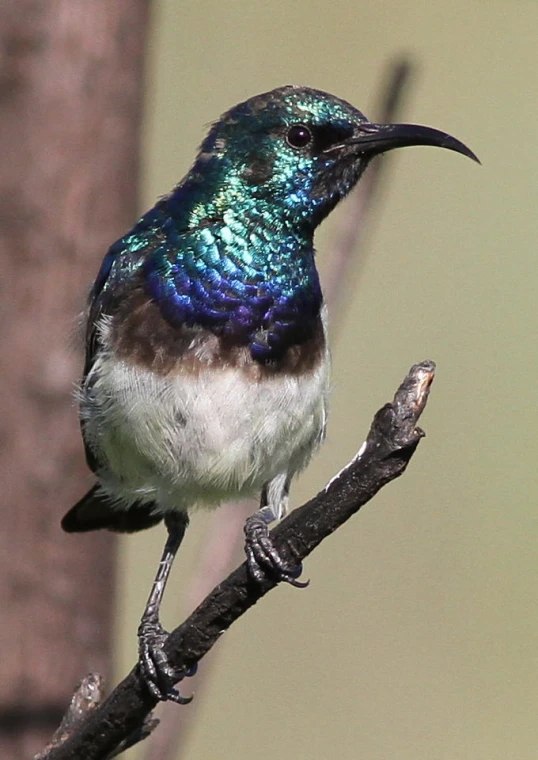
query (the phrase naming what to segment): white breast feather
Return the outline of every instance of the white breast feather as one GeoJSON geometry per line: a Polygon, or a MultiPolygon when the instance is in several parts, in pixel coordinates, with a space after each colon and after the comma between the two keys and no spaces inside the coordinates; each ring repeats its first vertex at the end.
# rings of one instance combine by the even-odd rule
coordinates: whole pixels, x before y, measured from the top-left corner
{"type": "Polygon", "coordinates": [[[328,379],[328,356],[307,376],[277,375],[255,382],[242,369],[230,368],[218,370],[208,366],[195,373],[179,372],[160,375],[104,352],[97,360],[82,391],[81,413],[85,423],[85,435],[90,447],[109,464],[99,475],[103,487],[114,498],[130,503],[138,498],[155,501],[162,510],[187,508],[198,504],[213,505],[230,498],[258,493],[264,484],[280,473],[293,474],[305,467],[322,438],[325,426],[328,379]]]}

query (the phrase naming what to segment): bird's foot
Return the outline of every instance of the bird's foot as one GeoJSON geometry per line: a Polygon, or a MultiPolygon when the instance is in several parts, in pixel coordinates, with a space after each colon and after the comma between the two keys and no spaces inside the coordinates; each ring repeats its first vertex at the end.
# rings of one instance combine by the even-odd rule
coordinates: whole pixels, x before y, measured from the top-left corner
{"type": "Polygon", "coordinates": [[[276,518],[268,507],[264,507],[247,519],[244,527],[245,539],[245,550],[247,558],[247,564],[250,574],[258,583],[269,576],[288,583],[299,588],[303,588],[309,585],[309,581],[303,582],[296,580],[302,572],[302,563],[290,567],[282,558],[275,547],[267,525],[276,518]]]}
{"type": "MultiPolygon", "coordinates": [[[[139,652],[139,669],[143,679],[151,695],[159,701],[173,701],[182,705],[190,703],[194,697],[183,697],[174,685],[178,680],[178,674],[169,663],[163,647],[169,634],[161,625],[157,617],[144,615],[138,630],[139,652]]],[[[194,675],[197,669],[196,664],[183,675],[190,676],[194,675]]]]}

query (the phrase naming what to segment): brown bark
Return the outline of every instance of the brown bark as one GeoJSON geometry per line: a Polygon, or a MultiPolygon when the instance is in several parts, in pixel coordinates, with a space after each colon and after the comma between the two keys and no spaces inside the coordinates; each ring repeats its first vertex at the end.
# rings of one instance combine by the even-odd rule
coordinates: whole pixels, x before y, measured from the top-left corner
{"type": "Polygon", "coordinates": [[[109,672],[113,594],[114,540],[108,533],[75,538],[60,533],[59,518],[91,483],[84,461],[71,389],[80,371],[80,349],[74,348],[75,316],[82,308],[87,288],[107,247],[135,218],[143,49],[147,25],[148,0],[77,2],[73,0],[4,0],[0,14],[0,510],[0,758],[27,758],[44,746],[57,724],[76,682],[90,669],[109,672]]]}

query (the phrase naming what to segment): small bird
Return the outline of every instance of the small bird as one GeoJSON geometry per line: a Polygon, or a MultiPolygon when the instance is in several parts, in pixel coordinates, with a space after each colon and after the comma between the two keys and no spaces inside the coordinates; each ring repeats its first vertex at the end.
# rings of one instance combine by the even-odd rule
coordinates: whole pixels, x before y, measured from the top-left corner
{"type": "Polygon", "coordinates": [[[155,699],[188,702],[173,686],[174,675],[161,648],[167,635],[159,622],[159,608],[172,563],[184,535],[190,510],[202,506],[214,507],[227,500],[261,494],[260,508],[245,524],[247,563],[254,580],[270,575],[300,587],[299,568],[286,566],[272,545],[268,524],[285,515],[290,484],[323,441],[326,423],[329,370],[325,310],[315,259],[313,238],[316,227],[353,188],[373,156],[402,146],[429,145],[446,148],[478,160],[464,144],[445,133],[425,126],[371,123],[352,105],[332,95],[305,87],[285,86],[254,97],[233,107],[212,126],[185,178],[107,251],[90,294],[86,317],[85,365],[79,392],[81,428],[88,465],[96,477],[96,485],[63,517],[62,528],[70,533],[104,528],[121,532],[136,532],[164,521],[169,536],[139,629],[139,668],[155,699]]]}

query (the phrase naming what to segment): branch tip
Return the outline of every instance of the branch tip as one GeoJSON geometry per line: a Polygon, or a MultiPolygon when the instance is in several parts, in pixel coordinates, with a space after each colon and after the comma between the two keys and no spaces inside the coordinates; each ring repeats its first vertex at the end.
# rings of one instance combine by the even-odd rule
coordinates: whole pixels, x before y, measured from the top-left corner
{"type": "Polygon", "coordinates": [[[436,366],[434,362],[430,360],[426,360],[412,366],[407,375],[394,396],[393,405],[396,411],[404,410],[414,415],[416,423],[423,411],[427,402],[429,391],[435,375],[436,366]]]}

